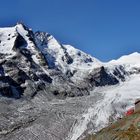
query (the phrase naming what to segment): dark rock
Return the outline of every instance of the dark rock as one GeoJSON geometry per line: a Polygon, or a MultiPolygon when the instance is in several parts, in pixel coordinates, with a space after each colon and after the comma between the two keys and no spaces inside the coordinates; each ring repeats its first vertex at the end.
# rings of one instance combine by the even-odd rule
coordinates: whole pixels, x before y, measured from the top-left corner
{"type": "Polygon", "coordinates": [[[116,77],[108,73],[107,73],[106,69],[102,66],[102,67],[97,69],[95,73],[93,73],[93,76],[91,73],[91,78],[89,79],[91,84],[97,86],[98,88],[98,86],[113,85],[120,83],[119,82],[116,78],[116,77]]]}
{"type": "Polygon", "coordinates": [[[38,75],[40,79],[41,79],[46,82],[51,83],[52,83],[52,79],[47,75],[45,74],[42,74],[38,75]]]}
{"type": "Polygon", "coordinates": [[[13,50],[17,51],[15,50],[20,49],[20,47],[26,46],[25,47],[27,46],[27,43],[23,37],[19,34],[18,34],[16,38],[13,50]]]}

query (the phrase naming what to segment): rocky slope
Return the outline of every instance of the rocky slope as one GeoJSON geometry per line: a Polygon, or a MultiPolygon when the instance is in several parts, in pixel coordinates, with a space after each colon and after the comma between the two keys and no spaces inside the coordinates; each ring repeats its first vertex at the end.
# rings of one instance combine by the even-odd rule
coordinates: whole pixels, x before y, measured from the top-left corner
{"type": "Polygon", "coordinates": [[[136,113],[128,117],[124,117],[124,118],[120,120],[115,123],[112,124],[108,127],[103,129],[95,135],[91,135],[84,139],[85,140],[127,140],[125,139],[130,140],[139,140],[140,138],[140,112],[136,112],[136,113]]]}
{"type": "Polygon", "coordinates": [[[0,108],[0,139],[5,140],[29,139],[65,140],[76,140],[83,137],[91,132],[96,132],[106,126],[111,122],[115,121],[118,117],[122,116],[126,109],[132,106],[135,100],[140,97],[139,93],[140,89],[139,85],[140,65],[139,61],[140,57],[140,53],[134,53],[130,55],[121,57],[119,60],[114,60],[110,62],[106,63],[101,62],[97,59],[69,45],[64,45],[60,43],[50,34],[38,31],[34,33],[31,29],[22,24],[18,24],[13,27],[0,28],[0,108]]]}

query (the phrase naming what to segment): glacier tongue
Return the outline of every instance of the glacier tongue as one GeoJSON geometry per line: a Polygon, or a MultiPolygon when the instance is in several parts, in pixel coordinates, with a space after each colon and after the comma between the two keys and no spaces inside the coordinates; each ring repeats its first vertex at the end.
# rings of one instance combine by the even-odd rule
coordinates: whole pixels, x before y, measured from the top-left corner
{"type": "Polygon", "coordinates": [[[140,82],[140,75],[134,75],[127,81],[123,83],[120,83],[120,85],[109,87],[103,87],[97,88],[93,91],[91,91],[91,95],[89,96],[93,96],[96,93],[101,94],[99,95],[103,97],[101,98],[99,98],[93,106],[89,107],[81,117],[79,117],[77,124],[74,126],[67,139],[68,140],[77,140],[84,132],[89,129],[89,131],[91,134],[91,132],[94,133],[100,130],[105,127],[111,122],[123,117],[125,112],[130,108],[134,107],[134,102],[135,104],[136,99],[140,99],[140,92],[139,94],[140,88],[139,84],[140,82]],[[92,128],[90,128],[90,130],[88,127],[89,123],[91,125],[92,123],[92,128]]]}

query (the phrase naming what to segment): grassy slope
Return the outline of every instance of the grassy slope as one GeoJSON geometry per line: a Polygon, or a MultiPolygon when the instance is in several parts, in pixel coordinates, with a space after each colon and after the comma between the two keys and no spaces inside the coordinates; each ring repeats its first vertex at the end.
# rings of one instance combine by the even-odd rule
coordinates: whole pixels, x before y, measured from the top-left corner
{"type": "Polygon", "coordinates": [[[132,115],[127,117],[125,117],[122,119],[113,124],[112,124],[108,127],[103,129],[95,135],[91,135],[84,139],[87,140],[140,140],[140,112],[137,112],[132,115]]]}

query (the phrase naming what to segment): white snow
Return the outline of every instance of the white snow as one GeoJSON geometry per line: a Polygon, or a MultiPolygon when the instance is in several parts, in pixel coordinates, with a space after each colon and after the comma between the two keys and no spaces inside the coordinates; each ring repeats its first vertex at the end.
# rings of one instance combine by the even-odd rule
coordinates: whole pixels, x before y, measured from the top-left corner
{"type": "Polygon", "coordinates": [[[113,60],[108,63],[108,64],[113,65],[121,65],[125,66],[125,68],[129,71],[130,70],[131,72],[132,68],[136,67],[134,68],[140,68],[140,53],[136,52],[129,55],[126,55],[121,57],[117,60],[113,60]]]}
{"type": "Polygon", "coordinates": [[[86,70],[84,69],[89,69],[87,70],[91,69],[101,66],[102,64],[99,60],[87,54],[82,51],[77,49],[70,45],[63,45],[66,49],[68,53],[73,59],[74,61],[71,66],[72,67],[76,69],[81,69],[79,70],[83,69],[86,70]]]}
{"type": "Polygon", "coordinates": [[[31,54],[32,52],[32,57],[33,61],[37,64],[39,64],[39,58],[36,56],[39,56],[39,53],[36,47],[35,48],[35,44],[31,41],[30,41],[28,36],[26,35],[28,35],[28,31],[24,29],[23,25],[21,24],[17,24],[16,26],[16,30],[26,41],[28,45],[27,44],[27,49],[30,50],[31,54]]]}
{"type": "Polygon", "coordinates": [[[8,27],[6,28],[0,28],[0,53],[5,54],[11,55],[9,54],[13,55],[16,53],[13,51],[14,43],[16,39],[17,35],[15,27],[8,27]]]}
{"type": "Polygon", "coordinates": [[[135,64],[140,64],[140,60],[139,62],[140,58],[140,53],[136,52],[129,55],[126,55],[121,57],[117,60],[113,60],[108,63],[115,64],[132,64],[130,65],[135,64]]]}
{"type": "MultiPolygon", "coordinates": [[[[95,68],[101,66],[102,64],[100,61],[95,58],[94,58],[87,54],[73,47],[74,46],[60,44],[52,35],[48,36],[47,32],[45,35],[46,36],[44,41],[48,43],[42,45],[38,40],[37,43],[39,47],[39,48],[44,55],[45,53],[46,59],[47,59],[49,64],[51,65],[52,63],[64,73],[66,73],[68,70],[72,72],[75,71],[77,71],[75,75],[76,78],[73,77],[72,81],[73,80],[80,80],[86,75],[92,71],[94,67],[95,68]],[[67,53],[73,60],[74,61],[70,64],[68,64],[61,58],[65,57],[63,58],[67,57],[66,54],[67,53]]],[[[40,40],[43,41],[44,36],[43,32],[40,37],[40,40]]]]}

